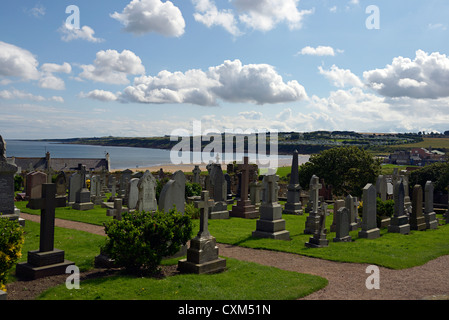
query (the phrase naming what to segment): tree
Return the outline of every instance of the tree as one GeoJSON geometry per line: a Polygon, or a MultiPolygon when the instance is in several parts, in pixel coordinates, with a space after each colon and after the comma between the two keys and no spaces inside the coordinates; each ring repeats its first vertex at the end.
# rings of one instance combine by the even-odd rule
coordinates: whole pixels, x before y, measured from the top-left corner
{"type": "Polygon", "coordinates": [[[308,188],[311,177],[315,175],[323,179],[327,185],[331,185],[334,194],[338,196],[350,195],[361,197],[363,189],[367,183],[374,183],[381,170],[380,166],[381,160],[375,158],[365,150],[354,146],[347,146],[343,147],[338,147],[323,151],[321,153],[312,155],[309,161],[300,167],[299,175],[301,187],[308,188]]]}
{"type": "Polygon", "coordinates": [[[417,170],[411,172],[410,177],[410,185],[413,186],[419,184],[424,188],[427,181],[432,181],[434,184],[435,191],[445,191],[449,183],[449,163],[436,163],[429,165],[417,170]]]}

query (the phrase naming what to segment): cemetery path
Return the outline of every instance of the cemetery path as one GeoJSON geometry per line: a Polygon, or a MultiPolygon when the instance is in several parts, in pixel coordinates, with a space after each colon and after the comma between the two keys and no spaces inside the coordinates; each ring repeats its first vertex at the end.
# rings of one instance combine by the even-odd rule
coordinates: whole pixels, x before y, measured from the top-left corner
{"type": "MultiPolygon", "coordinates": [[[[328,285],[324,288],[303,298],[305,300],[412,300],[444,298],[449,300],[449,255],[440,257],[423,265],[403,270],[395,270],[379,267],[380,289],[367,289],[366,283],[371,274],[367,270],[368,264],[362,264],[335,262],[288,253],[246,248],[225,244],[217,244],[220,256],[234,258],[239,260],[253,262],[290,271],[316,275],[328,279],[328,285]]],[[[103,227],[68,220],[56,219],[54,224],[58,227],[71,228],[105,236],[103,227]]],[[[40,223],[40,216],[21,213],[21,218],[40,223]]]]}

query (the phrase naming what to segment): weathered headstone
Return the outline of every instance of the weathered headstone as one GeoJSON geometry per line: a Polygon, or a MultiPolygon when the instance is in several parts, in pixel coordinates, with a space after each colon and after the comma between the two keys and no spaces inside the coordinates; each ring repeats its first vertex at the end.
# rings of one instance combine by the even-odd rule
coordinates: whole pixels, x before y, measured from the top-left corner
{"type": "Polygon", "coordinates": [[[260,213],[260,219],[256,223],[256,231],[253,231],[252,236],[258,238],[268,238],[280,240],[290,240],[289,231],[286,230],[286,221],[282,217],[282,208],[278,201],[278,185],[279,177],[276,175],[268,175],[263,177],[263,189],[264,195],[262,204],[259,209],[260,213]]]}
{"type": "Polygon", "coordinates": [[[229,174],[227,172],[224,176],[227,184],[227,199],[226,197],[228,204],[233,202],[233,196],[231,186],[231,178],[229,174]]]}
{"type": "Polygon", "coordinates": [[[289,183],[287,187],[287,201],[284,208],[283,213],[285,214],[302,215],[303,213],[300,197],[301,187],[299,183],[298,156],[298,152],[296,149],[293,154],[290,178],[289,183]]]}
{"type": "Polygon", "coordinates": [[[346,198],[345,202],[345,206],[348,210],[349,214],[349,230],[352,231],[357,230],[361,225],[361,221],[358,215],[358,204],[357,197],[354,197],[350,195],[349,194],[346,198]]]}
{"type": "Polygon", "coordinates": [[[330,227],[330,232],[335,232],[336,230],[337,217],[337,213],[340,208],[345,207],[345,200],[337,200],[334,202],[333,211],[333,221],[330,227]]]}
{"type": "Polygon", "coordinates": [[[233,206],[229,216],[233,217],[237,217],[249,219],[254,219],[258,217],[260,213],[256,209],[254,205],[251,205],[251,201],[248,200],[249,176],[249,172],[251,168],[248,162],[249,158],[244,156],[244,163],[237,165],[241,171],[241,191],[240,200],[237,201],[237,205],[233,206]]]}
{"type": "Polygon", "coordinates": [[[214,205],[211,209],[209,213],[209,219],[229,219],[229,212],[227,209],[227,183],[222,170],[221,165],[217,164],[213,164],[210,174],[210,180],[213,191],[213,195],[214,205]]]}
{"type": "Polygon", "coordinates": [[[75,203],[72,205],[72,209],[82,211],[90,210],[94,208],[94,204],[91,201],[90,190],[87,188],[86,183],[86,173],[87,175],[86,167],[83,165],[79,164],[78,169],[79,174],[80,172],[80,180],[82,184],[82,188],[76,193],[75,203]]]}
{"type": "Polygon", "coordinates": [[[116,177],[114,176],[110,176],[109,179],[110,188],[111,192],[111,197],[107,200],[113,203],[117,195],[116,177]]]}
{"type": "Polygon", "coordinates": [[[101,204],[103,201],[101,194],[102,193],[101,186],[101,177],[97,175],[95,175],[91,177],[90,184],[91,190],[90,188],[91,196],[91,201],[96,205],[101,205],[101,204]]]}
{"type": "Polygon", "coordinates": [[[128,210],[124,209],[123,208],[122,203],[122,199],[121,198],[117,198],[115,199],[114,200],[114,208],[112,209],[107,209],[106,215],[108,216],[112,216],[114,220],[118,220],[121,221],[122,219],[122,214],[128,210]]]}
{"type": "Polygon", "coordinates": [[[320,230],[320,224],[321,218],[319,212],[319,191],[323,185],[319,183],[319,178],[315,175],[313,175],[310,181],[309,188],[310,193],[310,197],[309,201],[310,205],[309,215],[306,219],[304,234],[316,234],[316,232],[320,230]]]}
{"type": "Polygon", "coordinates": [[[347,207],[342,207],[337,211],[336,224],[336,236],[333,240],[333,242],[350,242],[352,239],[350,235],[349,236],[350,226],[350,215],[349,211],[347,207]]]}
{"type": "Polygon", "coordinates": [[[196,183],[200,184],[200,178],[201,170],[198,165],[195,165],[194,169],[192,170],[193,174],[193,183],[196,183]]]}
{"type": "Polygon", "coordinates": [[[44,184],[42,187],[42,198],[29,200],[31,209],[41,209],[40,238],[40,245],[39,250],[33,251],[29,251],[27,262],[19,263],[16,266],[16,276],[20,278],[38,279],[43,277],[61,274],[65,273],[67,267],[75,263],[64,259],[65,254],[64,250],[54,249],[55,208],[61,205],[57,203],[56,194],[56,184],[44,184]]]}
{"type": "Polygon", "coordinates": [[[142,211],[149,212],[156,211],[157,209],[156,190],[157,182],[151,172],[147,170],[139,181],[137,186],[138,190],[137,210],[141,212],[142,211]]]}
{"type": "Polygon", "coordinates": [[[426,225],[424,216],[423,215],[423,197],[422,186],[420,185],[415,185],[413,189],[412,200],[413,204],[412,205],[412,211],[410,214],[409,225],[410,223],[410,230],[416,230],[421,231],[426,229],[426,225]]]}
{"type": "Polygon", "coordinates": [[[183,259],[178,262],[178,268],[180,272],[187,273],[205,274],[206,273],[215,273],[223,271],[226,267],[226,260],[218,256],[218,248],[216,245],[216,239],[210,233],[208,229],[208,214],[209,208],[213,205],[213,201],[209,200],[209,195],[208,191],[202,191],[201,197],[201,201],[195,203],[196,207],[200,209],[200,229],[196,237],[190,241],[190,247],[187,251],[187,258],[183,259]]]}
{"type": "Polygon", "coordinates": [[[388,228],[388,232],[395,233],[408,234],[410,231],[410,226],[407,215],[405,214],[404,197],[404,186],[402,181],[398,180],[394,186],[394,215],[391,219],[390,225],[388,228]]]}
{"type": "Polygon", "coordinates": [[[182,171],[178,171],[173,174],[172,178],[165,184],[160,194],[158,205],[160,211],[167,212],[171,210],[175,207],[178,212],[184,213],[185,209],[185,191],[186,177],[182,171]]]}
{"type": "Polygon", "coordinates": [[[250,194],[250,198],[251,204],[255,206],[256,208],[256,210],[260,207],[262,199],[261,198],[262,185],[259,181],[255,181],[250,183],[250,188],[249,186],[250,194]]]}
{"type": "Polygon", "coordinates": [[[377,193],[378,194],[379,194],[382,201],[386,201],[387,199],[387,181],[385,176],[381,175],[378,178],[376,185],[377,193]]]}
{"type": "Polygon", "coordinates": [[[324,204],[324,208],[316,215],[319,217],[319,225],[318,223],[319,228],[314,231],[313,236],[309,238],[309,241],[305,243],[305,246],[309,248],[318,248],[327,247],[329,243],[329,241],[326,237],[326,229],[325,225],[326,217],[326,209],[327,205],[324,204]]]}
{"type": "Polygon", "coordinates": [[[367,184],[363,190],[363,211],[361,229],[358,234],[359,238],[375,239],[380,237],[380,229],[377,228],[377,224],[376,217],[377,211],[376,188],[371,184],[367,184]]]}
{"type": "Polygon", "coordinates": [[[6,144],[0,135],[0,215],[3,215],[3,218],[8,218],[12,220],[20,220],[19,215],[15,210],[14,199],[14,176],[17,171],[17,166],[13,164],[7,163],[6,156],[6,144]]]}
{"type": "Polygon", "coordinates": [[[31,172],[33,173],[29,173],[26,177],[26,198],[29,199],[36,199],[40,197],[42,192],[42,184],[47,183],[47,176],[45,173],[41,172],[31,172]]]}
{"type": "Polygon", "coordinates": [[[67,181],[66,174],[62,171],[61,171],[56,178],[55,185],[56,183],[56,194],[59,196],[66,196],[67,194],[67,181]]]}
{"type": "Polygon", "coordinates": [[[431,181],[427,181],[425,185],[425,205],[424,216],[427,230],[428,229],[437,229],[438,225],[438,221],[436,217],[436,213],[434,211],[434,204],[433,206],[434,198],[434,186],[432,182],[431,181]]]}
{"type": "Polygon", "coordinates": [[[128,198],[128,202],[127,204],[128,210],[134,210],[137,208],[137,204],[139,196],[139,188],[138,190],[139,179],[137,178],[133,178],[129,181],[128,186],[128,192],[127,190],[128,198]]]}
{"type": "Polygon", "coordinates": [[[132,173],[134,173],[129,169],[125,169],[127,170],[122,171],[120,177],[120,183],[119,198],[120,196],[123,200],[123,205],[127,205],[127,193],[129,181],[131,180],[132,173]]]}
{"type": "Polygon", "coordinates": [[[83,182],[81,180],[81,173],[77,172],[73,174],[72,174],[69,179],[69,195],[68,199],[69,205],[72,205],[76,200],[76,194],[81,190],[83,186],[83,182]]]}

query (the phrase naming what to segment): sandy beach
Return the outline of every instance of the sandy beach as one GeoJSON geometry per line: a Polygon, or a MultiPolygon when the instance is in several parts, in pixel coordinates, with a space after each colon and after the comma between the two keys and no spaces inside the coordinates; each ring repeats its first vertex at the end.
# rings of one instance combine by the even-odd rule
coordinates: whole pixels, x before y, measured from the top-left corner
{"type": "MultiPolygon", "coordinates": [[[[129,168],[128,169],[134,172],[150,170],[148,171],[153,172],[157,172],[162,168],[164,172],[174,173],[179,170],[186,172],[192,172],[196,164],[181,164],[177,165],[169,164],[162,164],[164,165],[151,166],[147,167],[129,168]]],[[[278,160],[278,167],[283,167],[291,165],[291,159],[282,158],[278,160]]],[[[207,171],[205,162],[198,164],[201,171],[207,171]]],[[[111,172],[120,172],[126,169],[112,169],[111,172]]],[[[222,164],[222,170],[227,170],[227,164],[222,164]]]]}

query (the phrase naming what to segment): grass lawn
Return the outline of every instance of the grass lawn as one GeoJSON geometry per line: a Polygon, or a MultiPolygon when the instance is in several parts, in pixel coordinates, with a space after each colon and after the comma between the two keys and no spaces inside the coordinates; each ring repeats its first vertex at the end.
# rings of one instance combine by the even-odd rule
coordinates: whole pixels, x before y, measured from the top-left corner
{"type": "MultiPolygon", "coordinates": [[[[42,294],[41,299],[54,299],[61,300],[76,299],[95,300],[99,299],[114,300],[141,299],[164,300],[196,300],[200,299],[209,300],[221,299],[230,300],[242,299],[249,300],[284,300],[295,299],[305,296],[326,286],[328,281],[321,277],[297,273],[231,259],[227,259],[227,271],[212,275],[177,275],[160,280],[152,278],[145,278],[123,275],[80,282],[81,290],[69,290],[63,285],[52,289],[42,294]]],[[[92,268],[95,256],[99,254],[99,246],[104,243],[105,237],[100,236],[80,231],[55,227],[55,248],[65,250],[66,259],[73,261],[83,272],[92,268]]],[[[25,242],[22,251],[22,257],[19,262],[26,261],[26,251],[35,250],[39,248],[39,224],[27,220],[25,228],[25,242]]],[[[177,264],[177,259],[165,260],[164,264],[177,264]]],[[[9,282],[16,278],[13,275],[15,268],[11,268],[9,282]]]]}
{"type": "Polygon", "coordinates": [[[181,274],[162,279],[144,278],[127,275],[123,275],[80,282],[80,290],[69,290],[63,285],[49,290],[42,294],[38,299],[50,300],[54,299],[61,300],[187,300],[291,300],[305,296],[326,286],[328,281],[321,277],[303,274],[236,260],[227,258],[227,269],[222,273],[207,275],[181,274]]]}
{"type": "MultiPolygon", "coordinates": [[[[113,218],[106,215],[107,208],[103,208],[99,205],[95,205],[94,208],[95,209],[83,211],[75,210],[70,207],[56,208],[55,215],[56,218],[87,223],[98,225],[102,226],[104,222],[111,221],[113,218]]],[[[35,210],[27,208],[26,209],[27,201],[20,201],[15,203],[16,207],[25,213],[37,215],[40,215],[40,210],[35,210]]]]}
{"type": "MultiPolygon", "coordinates": [[[[314,249],[305,247],[305,243],[309,240],[310,236],[303,233],[307,216],[282,215],[286,222],[286,228],[290,233],[291,241],[285,241],[266,239],[254,239],[251,235],[256,228],[256,220],[233,218],[226,220],[209,220],[209,230],[216,238],[218,242],[259,249],[264,249],[287,252],[334,261],[373,264],[394,269],[403,269],[423,264],[440,256],[449,254],[449,225],[441,225],[437,230],[413,231],[408,235],[388,233],[386,229],[382,229],[380,238],[372,240],[358,238],[358,231],[349,232],[354,242],[348,243],[334,243],[335,232],[328,233],[329,244],[327,248],[314,249]]],[[[325,219],[328,231],[333,219],[332,214],[325,219]]]]}
{"type": "MultiPolygon", "coordinates": [[[[219,243],[223,243],[253,248],[287,252],[341,262],[365,263],[374,264],[394,269],[402,269],[424,264],[428,261],[449,253],[449,225],[441,225],[437,230],[413,231],[408,235],[388,233],[386,229],[382,229],[380,238],[372,240],[358,238],[358,231],[350,232],[353,242],[349,243],[334,243],[335,232],[328,233],[329,247],[317,249],[306,248],[304,244],[309,240],[310,236],[303,233],[307,216],[282,215],[286,222],[286,228],[290,233],[291,241],[284,241],[252,238],[252,233],[256,228],[256,220],[233,218],[225,220],[209,220],[209,230],[219,243]]],[[[92,210],[82,212],[66,208],[56,208],[56,217],[101,225],[103,221],[111,220],[111,217],[106,217],[106,209],[97,207],[92,210]]],[[[332,213],[326,220],[328,231],[333,220],[332,213]]],[[[199,225],[197,218],[194,222],[194,235],[196,235],[199,225]]],[[[38,245],[34,247],[26,250],[36,250],[38,245]]],[[[35,214],[39,214],[39,210],[32,210],[35,214]]],[[[228,205],[228,209],[232,210],[232,205],[228,205]]],[[[23,209],[24,213],[31,210],[23,209]]],[[[24,203],[17,202],[24,207],[24,203]]],[[[36,238],[40,232],[37,230],[36,238]]],[[[67,245],[75,245],[74,242],[67,245]]]]}

